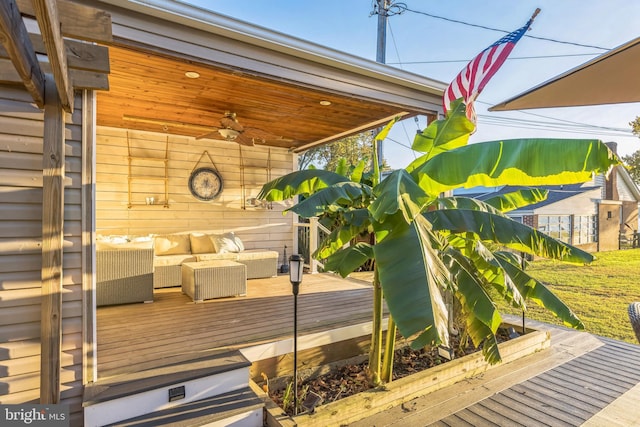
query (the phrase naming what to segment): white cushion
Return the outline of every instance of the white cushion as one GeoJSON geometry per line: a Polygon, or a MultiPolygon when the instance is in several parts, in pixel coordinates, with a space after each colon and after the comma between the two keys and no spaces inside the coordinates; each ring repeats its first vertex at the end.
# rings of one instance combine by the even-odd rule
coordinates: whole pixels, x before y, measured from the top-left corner
{"type": "Polygon", "coordinates": [[[153,240],[149,237],[143,237],[129,238],[126,236],[104,236],[97,240],[96,241],[96,250],[115,249],[151,249],[153,246],[153,240]]]}
{"type": "Polygon", "coordinates": [[[176,266],[186,262],[194,262],[198,259],[194,256],[186,254],[182,254],[178,255],[156,256],[154,258],[154,267],[163,266],[176,266]]]}
{"type": "Polygon", "coordinates": [[[233,261],[237,260],[239,254],[237,253],[227,252],[229,253],[218,253],[200,254],[196,255],[196,257],[198,262],[206,261],[219,260],[229,260],[233,261]]]}

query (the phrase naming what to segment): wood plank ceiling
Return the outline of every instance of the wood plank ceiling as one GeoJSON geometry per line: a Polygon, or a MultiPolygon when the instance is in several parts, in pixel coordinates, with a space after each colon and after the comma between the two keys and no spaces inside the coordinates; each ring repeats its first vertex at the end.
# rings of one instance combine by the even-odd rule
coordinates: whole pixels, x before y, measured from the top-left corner
{"type": "MultiPolygon", "coordinates": [[[[390,117],[399,112],[398,107],[373,101],[338,95],[312,88],[294,86],[289,83],[267,79],[236,70],[218,68],[185,60],[163,57],[154,53],[139,51],[112,46],[110,50],[110,90],[98,93],[97,121],[98,125],[183,135],[195,137],[213,131],[220,126],[219,120],[227,111],[236,113],[238,122],[245,128],[244,136],[256,143],[293,149],[390,117]],[[186,77],[186,72],[197,72],[200,77],[195,79],[186,77]],[[322,105],[320,101],[329,101],[331,105],[322,105]]],[[[212,138],[221,139],[216,133],[212,138]]]]}

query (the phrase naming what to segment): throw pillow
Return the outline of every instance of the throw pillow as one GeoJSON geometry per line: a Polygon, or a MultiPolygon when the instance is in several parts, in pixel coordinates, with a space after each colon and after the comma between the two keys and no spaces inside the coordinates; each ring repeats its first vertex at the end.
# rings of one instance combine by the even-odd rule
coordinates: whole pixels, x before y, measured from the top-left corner
{"type": "Polygon", "coordinates": [[[159,235],[154,238],[155,255],[159,256],[164,255],[169,255],[190,254],[190,240],[188,234],[173,234],[169,235],[159,235]]]}
{"type": "Polygon", "coordinates": [[[233,233],[231,234],[234,234],[234,241],[238,247],[240,253],[241,252],[245,250],[245,249],[244,245],[240,238],[233,233]]]}
{"type": "Polygon", "coordinates": [[[242,251],[236,242],[236,238],[233,232],[229,232],[221,235],[216,236],[212,238],[214,245],[216,253],[230,253],[228,252],[236,253],[242,251]]]}
{"type": "Polygon", "coordinates": [[[191,250],[192,254],[201,254],[212,253],[216,252],[212,239],[209,234],[201,233],[192,233],[188,236],[190,237],[191,250]]]}

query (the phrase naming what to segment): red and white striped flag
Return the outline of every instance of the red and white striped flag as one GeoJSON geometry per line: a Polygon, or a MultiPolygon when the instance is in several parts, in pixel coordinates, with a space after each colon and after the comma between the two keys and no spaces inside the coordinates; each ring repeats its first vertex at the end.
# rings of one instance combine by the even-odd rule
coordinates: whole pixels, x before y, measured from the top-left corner
{"type": "Polygon", "coordinates": [[[517,43],[529,28],[533,21],[539,10],[537,10],[527,24],[521,28],[505,36],[487,48],[474,58],[456,77],[450,84],[445,91],[443,95],[443,105],[445,114],[446,114],[452,102],[459,98],[463,98],[467,108],[466,112],[467,118],[476,124],[476,116],[473,103],[488,82],[503,64],[517,43]]]}

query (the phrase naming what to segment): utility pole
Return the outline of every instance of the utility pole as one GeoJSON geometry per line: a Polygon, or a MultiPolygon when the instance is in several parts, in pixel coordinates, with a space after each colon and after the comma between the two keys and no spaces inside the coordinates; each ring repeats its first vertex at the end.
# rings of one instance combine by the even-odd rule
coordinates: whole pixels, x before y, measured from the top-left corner
{"type": "MultiPolygon", "coordinates": [[[[382,63],[386,63],[386,30],[387,26],[388,12],[391,0],[376,0],[377,4],[376,10],[378,15],[377,40],[376,62],[382,63]]],[[[378,167],[381,169],[383,162],[383,141],[378,141],[377,146],[378,167]]]]}
{"type": "Polygon", "coordinates": [[[386,63],[386,31],[388,15],[389,0],[376,0],[377,2],[378,25],[377,32],[377,43],[376,62],[382,63],[386,63]]]}

